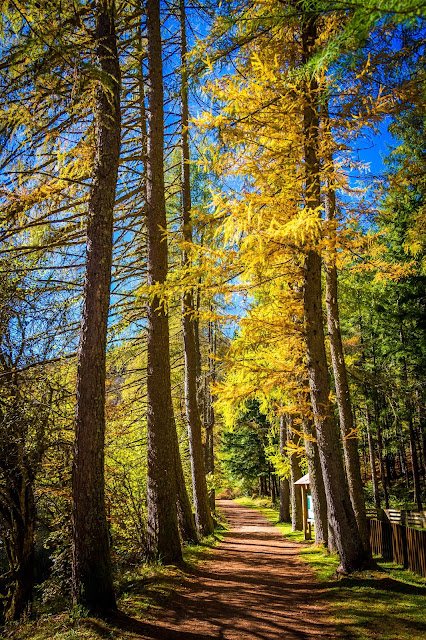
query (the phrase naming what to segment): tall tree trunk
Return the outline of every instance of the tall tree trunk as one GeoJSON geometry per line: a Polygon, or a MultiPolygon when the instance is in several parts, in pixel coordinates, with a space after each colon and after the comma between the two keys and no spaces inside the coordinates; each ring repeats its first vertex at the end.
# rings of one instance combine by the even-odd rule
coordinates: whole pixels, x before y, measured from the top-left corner
{"type": "MultiPolygon", "coordinates": [[[[413,420],[413,407],[411,399],[407,398],[405,405],[406,409],[407,418],[409,433],[410,450],[412,461],[412,470],[414,490],[414,501],[420,511],[423,507],[421,497],[421,493],[419,471],[419,467],[415,439],[413,420]]],[[[403,357],[403,375],[406,386],[408,386],[408,376],[407,361],[405,355],[403,357]]],[[[402,346],[405,346],[405,337],[403,332],[402,321],[400,327],[400,341],[402,346]]]]}
{"type": "MultiPolygon", "coordinates": [[[[301,488],[294,483],[302,477],[302,473],[300,467],[299,458],[296,452],[292,452],[289,456],[290,460],[290,466],[291,474],[290,481],[291,511],[292,531],[303,531],[303,518],[302,503],[301,488]]],[[[296,448],[300,442],[297,434],[292,427],[292,418],[288,414],[287,437],[289,442],[291,442],[296,448]]]]}
{"type": "MultiPolygon", "coordinates": [[[[213,399],[210,388],[210,385],[215,383],[216,379],[216,363],[215,359],[216,351],[216,332],[214,322],[209,322],[208,329],[208,337],[210,353],[209,358],[209,374],[206,378],[205,401],[204,407],[205,411],[204,416],[205,438],[205,464],[207,473],[214,473],[214,438],[215,414],[213,404],[213,399]]],[[[210,310],[213,311],[212,305],[210,305],[210,310]]]]}
{"type": "Polygon", "coordinates": [[[196,543],[199,541],[192,508],[185,481],[176,428],[173,420],[173,442],[175,466],[176,494],[176,500],[178,523],[179,531],[183,541],[189,543],[196,543]]]}
{"type": "MultiPolygon", "coordinates": [[[[148,507],[147,524],[147,553],[150,558],[160,558],[167,563],[181,560],[182,556],[178,525],[176,502],[177,498],[176,475],[176,439],[171,390],[169,334],[168,314],[159,296],[155,295],[147,304],[147,355],[148,359],[147,374],[148,477],[147,482],[148,507]]],[[[168,254],[167,241],[164,235],[167,227],[164,188],[164,168],[163,164],[164,124],[162,57],[162,49],[159,0],[146,0],[148,74],[148,138],[146,215],[147,219],[147,261],[148,285],[164,284],[168,270],[168,254]]]]}
{"type": "MultiPolygon", "coordinates": [[[[303,298],[306,327],[306,342],[307,362],[312,405],[313,409],[330,521],[340,558],[340,571],[352,571],[362,569],[366,564],[367,560],[353,510],[346,481],[334,416],[334,412],[330,400],[330,383],[324,341],[324,331],[322,317],[321,274],[321,258],[318,249],[311,248],[307,251],[304,268],[304,294],[303,298]]],[[[303,113],[306,207],[313,212],[319,211],[321,205],[320,194],[320,172],[318,152],[319,144],[319,124],[318,87],[316,78],[312,76],[305,81],[305,97],[303,113]]],[[[317,37],[316,12],[305,11],[302,15],[302,33],[303,63],[306,65],[312,57],[317,37]]]]}
{"type": "MultiPolygon", "coordinates": [[[[325,220],[330,223],[329,237],[330,243],[328,255],[325,263],[326,283],[326,302],[328,334],[339,414],[346,473],[352,505],[360,534],[366,553],[371,556],[370,536],[366,513],[358,449],[358,437],[355,429],[341,335],[338,299],[338,282],[336,262],[335,199],[335,191],[333,158],[331,153],[326,152],[326,160],[329,174],[326,178],[325,209],[325,220]]],[[[328,111],[327,105],[324,109],[324,120],[326,134],[331,135],[328,111]]]]}
{"type": "MultiPolygon", "coordinates": [[[[285,477],[280,477],[279,493],[280,497],[279,518],[279,522],[291,522],[290,511],[290,488],[289,479],[285,477]]],[[[285,417],[283,413],[280,416],[280,453],[283,458],[287,455],[285,449],[287,438],[287,431],[285,417]]]]}
{"type": "MultiPolygon", "coordinates": [[[[8,488],[7,509],[3,502],[0,506],[0,516],[8,523],[7,534],[2,537],[7,558],[9,563],[10,579],[5,600],[6,609],[5,614],[5,622],[17,621],[29,609],[32,599],[32,592],[34,580],[35,523],[36,517],[33,483],[26,469],[17,463],[11,474],[11,484],[8,488]]],[[[24,461],[23,443],[18,441],[15,450],[17,454],[16,460],[24,461]]]]}
{"type": "Polygon", "coordinates": [[[325,490],[317,441],[316,440],[315,426],[309,418],[305,417],[302,421],[305,440],[305,447],[309,473],[310,491],[312,497],[313,509],[314,513],[315,545],[323,544],[327,546],[328,542],[328,528],[327,505],[325,490]]]}
{"type": "MultiPolygon", "coordinates": [[[[196,529],[191,505],[186,487],[175,424],[174,422],[173,433],[173,439],[175,466],[176,490],[178,524],[181,537],[186,542],[198,543],[198,537],[196,529]]],[[[143,65],[144,58],[142,32],[141,24],[139,22],[137,32],[138,46],[140,57],[139,61],[140,65],[138,77],[139,93],[139,102],[141,137],[141,160],[146,171],[148,150],[147,149],[147,133],[146,120],[145,97],[145,83],[143,65]]],[[[143,209],[144,216],[146,216],[147,188],[147,180],[145,179],[142,183],[145,205],[143,209]]]]}
{"type": "Polygon", "coordinates": [[[366,419],[367,433],[369,453],[371,473],[372,480],[373,494],[375,506],[379,510],[381,506],[378,484],[376,468],[376,464],[374,446],[373,438],[371,430],[371,417],[368,405],[366,405],[366,419]]]}
{"type": "Polygon", "coordinates": [[[93,611],[102,612],[116,607],[112,578],[108,530],[106,518],[104,492],[105,391],[106,366],[106,343],[111,279],[113,215],[120,149],[120,71],[114,23],[115,5],[114,0],[96,0],[96,52],[101,72],[108,81],[108,87],[100,81],[97,93],[96,112],[96,152],[88,210],[86,268],[80,341],[78,352],[76,425],[73,468],[73,545],[72,582],[73,600],[93,611]]]}
{"type": "MultiPolygon", "coordinates": [[[[194,328],[194,311],[193,293],[192,289],[184,292],[182,299],[182,313],[185,365],[185,404],[188,427],[191,462],[193,497],[197,530],[200,535],[204,536],[213,533],[214,529],[213,521],[210,511],[208,495],[202,438],[202,426],[197,397],[197,352],[194,328]]],[[[180,0],[181,60],[181,109],[182,123],[181,142],[182,216],[183,238],[186,244],[192,243],[191,208],[190,159],[188,132],[189,121],[188,104],[187,51],[186,38],[185,9],[184,0],[180,0]]],[[[189,259],[187,249],[183,249],[183,267],[189,267],[189,259]]]]}
{"type": "MultiPolygon", "coordinates": [[[[380,473],[383,490],[385,509],[389,509],[389,503],[388,486],[386,473],[383,454],[383,442],[382,431],[379,414],[378,408],[375,407],[375,417],[377,436],[378,449],[379,463],[380,473]]],[[[375,399],[375,404],[377,404],[377,396],[375,399]]]]}

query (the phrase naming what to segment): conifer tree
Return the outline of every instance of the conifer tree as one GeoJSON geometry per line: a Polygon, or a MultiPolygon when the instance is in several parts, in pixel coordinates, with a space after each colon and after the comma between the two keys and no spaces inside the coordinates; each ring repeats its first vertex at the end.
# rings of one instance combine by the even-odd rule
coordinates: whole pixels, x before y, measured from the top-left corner
{"type": "MultiPolygon", "coordinates": [[[[193,290],[187,290],[182,297],[182,315],[185,362],[185,403],[189,434],[195,516],[198,532],[202,535],[208,535],[212,533],[214,528],[209,506],[201,431],[202,427],[197,395],[197,357],[195,335],[193,290]]],[[[190,166],[188,129],[189,125],[188,104],[188,80],[187,67],[186,20],[184,0],[180,0],[181,48],[181,102],[182,124],[181,144],[182,198],[182,219],[183,237],[186,244],[190,245],[192,241],[190,166]]],[[[183,254],[183,266],[189,266],[188,249],[184,247],[183,254]]]]}
{"type": "Polygon", "coordinates": [[[367,555],[371,555],[369,527],[366,516],[358,449],[358,441],[355,430],[340,327],[340,318],[338,300],[338,282],[336,260],[336,245],[335,216],[336,200],[333,156],[329,146],[331,141],[330,120],[326,103],[322,109],[323,123],[325,135],[329,138],[326,142],[327,151],[323,152],[327,171],[325,186],[324,206],[325,210],[325,221],[329,224],[330,246],[325,260],[327,324],[334,379],[345,463],[346,474],[352,505],[364,548],[367,555]]]}
{"type": "Polygon", "coordinates": [[[101,76],[98,88],[96,107],[96,135],[95,161],[89,198],[87,237],[86,271],[80,341],[78,355],[76,427],[73,468],[73,600],[93,611],[103,612],[116,607],[113,586],[108,532],[105,508],[104,479],[105,399],[106,345],[111,275],[114,203],[120,152],[120,70],[115,31],[115,0],[98,0],[95,7],[95,45],[101,76]]]}
{"type": "MultiPolygon", "coordinates": [[[[324,333],[322,316],[321,267],[321,257],[317,246],[307,250],[304,267],[303,301],[306,325],[306,352],[311,398],[327,500],[329,517],[340,559],[340,568],[343,572],[358,570],[366,566],[368,560],[363,547],[349,495],[334,420],[333,408],[330,401],[330,383],[324,341],[324,333]]],[[[303,128],[304,136],[304,158],[306,206],[311,215],[317,216],[321,206],[320,194],[319,133],[319,88],[315,77],[309,74],[304,84],[303,128]]],[[[302,58],[303,64],[307,65],[313,55],[317,39],[317,14],[309,7],[303,11],[301,20],[302,58]]]]}
{"type": "MultiPolygon", "coordinates": [[[[148,519],[147,523],[148,555],[152,558],[162,558],[165,563],[179,561],[182,556],[179,534],[176,503],[177,493],[175,469],[176,441],[170,378],[169,329],[167,309],[158,292],[154,292],[148,303],[148,332],[147,339],[148,359],[147,384],[148,467],[148,519]]],[[[146,220],[147,224],[147,269],[149,286],[163,285],[167,277],[168,265],[168,252],[165,232],[167,227],[165,201],[163,144],[164,140],[164,108],[162,60],[162,45],[159,0],[147,0],[146,8],[147,24],[148,88],[148,131],[146,220]]]]}

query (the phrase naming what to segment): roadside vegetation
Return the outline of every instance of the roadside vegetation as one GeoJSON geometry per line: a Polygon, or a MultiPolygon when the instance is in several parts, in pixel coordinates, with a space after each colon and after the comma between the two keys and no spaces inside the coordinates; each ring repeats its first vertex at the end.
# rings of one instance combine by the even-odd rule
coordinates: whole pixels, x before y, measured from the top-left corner
{"type": "Polygon", "coordinates": [[[77,605],[70,609],[63,609],[59,606],[56,612],[52,610],[51,602],[47,608],[37,596],[34,605],[34,613],[30,620],[24,618],[19,622],[11,623],[0,636],[0,640],[12,639],[17,640],[102,640],[106,638],[127,640],[148,629],[155,614],[166,608],[170,597],[191,578],[191,571],[209,560],[213,549],[223,537],[225,526],[223,522],[218,524],[214,535],[208,536],[199,544],[186,546],[183,551],[183,562],[179,565],[166,565],[159,562],[149,564],[145,563],[129,568],[116,571],[114,585],[117,595],[118,613],[112,617],[102,619],[88,615],[87,609],[77,605]]]}

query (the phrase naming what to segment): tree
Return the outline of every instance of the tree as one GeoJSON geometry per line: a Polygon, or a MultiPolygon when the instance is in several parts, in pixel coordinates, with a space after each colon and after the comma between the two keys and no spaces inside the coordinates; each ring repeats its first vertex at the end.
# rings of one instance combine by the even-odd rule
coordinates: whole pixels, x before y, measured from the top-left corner
{"type": "Polygon", "coordinates": [[[268,427],[266,417],[260,410],[260,402],[254,398],[248,398],[240,407],[239,414],[235,416],[235,424],[221,433],[221,456],[223,467],[234,480],[241,482],[247,491],[252,491],[261,478],[266,478],[268,474],[268,467],[265,450],[266,442],[266,431],[268,427]]]}
{"type": "Polygon", "coordinates": [[[164,236],[167,227],[165,203],[163,146],[164,136],[163,80],[162,67],[162,49],[159,0],[147,0],[148,112],[147,196],[146,211],[147,233],[147,261],[148,283],[154,290],[148,303],[147,347],[148,351],[147,390],[148,462],[148,518],[147,529],[148,555],[152,558],[160,557],[167,563],[178,561],[182,558],[177,519],[175,465],[169,463],[176,457],[176,441],[170,378],[169,331],[167,311],[159,293],[155,288],[164,284],[167,276],[168,264],[167,242],[164,236]]]}
{"type": "MultiPolygon", "coordinates": [[[[345,572],[362,569],[369,562],[365,554],[350,500],[337,437],[333,408],[330,402],[330,383],[324,343],[324,332],[322,318],[321,257],[318,248],[312,247],[306,253],[304,272],[303,296],[306,327],[306,352],[311,398],[327,500],[329,517],[340,559],[340,569],[345,572]]],[[[315,76],[309,75],[304,85],[303,127],[306,206],[311,215],[317,216],[321,206],[320,194],[319,135],[319,107],[318,84],[315,76]]],[[[302,16],[301,30],[303,63],[307,65],[313,53],[317,38],[317,15],[312,11],[307,10],[302,16]]]]}
{"type": "MultiPolygon", "coordinates": [[[[351,501],[363,545],[367,556],[371,555],[370,536],[365,507],[358,449],[358,442],[354,422],[340,327],[340,318],[338,300],[338,281],[336,261],[336,248],[335,215],[336,201],[333,157],[331,149],[324,154],[327,166],[325,202],[325,221],[330,224],[330,246],[325,262],[327,325],[337,403],[339,414],[346,473],[351,501]]],[[[323,123],[326,136],[331,137],[328,107],[325,103],[322,109],[323,123]]]]}
{"type": "MultiPolygon", "coordinates": [[[[196,524],[199,535],[208,535],[212,533],[214,528],[209,506],[202,438],[202,425],[198,403],[197,380],[197,347],[195,335],[194,318],[195,313],[193,297],[193,292],[190,288],[182,295],[182,315],[185,362],[185,406],[188,425],[191,459],[193,492],[196,524]]],[[[184,242],[189,246],[192,242],[190,164],[188,132],[189,121],[188,108],[188,87],[187,66],[186,21],[184,0],[180,0],[181,48],[181,100],[182,122],[181,147],[182,195],[182,225],[184,242]]],[[[183,251],[183,265],[188,267],[190,261],[186,247],[183,251]]]]}
{"type": "Polygon", "coordinates": [[[78,355],[76,426],[73,469],[73,599],[93,611],[103,612],[115,608],[108,530],[105,509],[104,476],[106,341],[110,293],[114,204],[120,152],[120,70],[115,31],[115,0],[98,0],[95,9],[96,20],[95,43],[101,76],[98,88],[96,108],[96,153],[89,199],[87,233],[86,276],[84,290],[80,341],[78,355]]]}

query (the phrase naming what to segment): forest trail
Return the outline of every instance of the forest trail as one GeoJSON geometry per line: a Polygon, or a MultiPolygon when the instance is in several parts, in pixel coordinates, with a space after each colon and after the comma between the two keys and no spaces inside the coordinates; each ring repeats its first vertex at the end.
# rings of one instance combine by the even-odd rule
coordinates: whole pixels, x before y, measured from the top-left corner
{"type": "Polygon", "coordinates": [[[133,631],[132,639],[143,638],[161,640],[314,640],[340,637],[327,619],[328,613],[322,594],[321,586],[316,582],[310,569],[297,558],[299,545],[284,538],[277,529],[255,510],[244,507],[232,501],[219,500],[217,504],[228,520],[231,529],[206,563],[191,573],[191,577],[169,600],[159,619],[137,623],[137,628],[127,625],[127,631],[133,631]]]}

